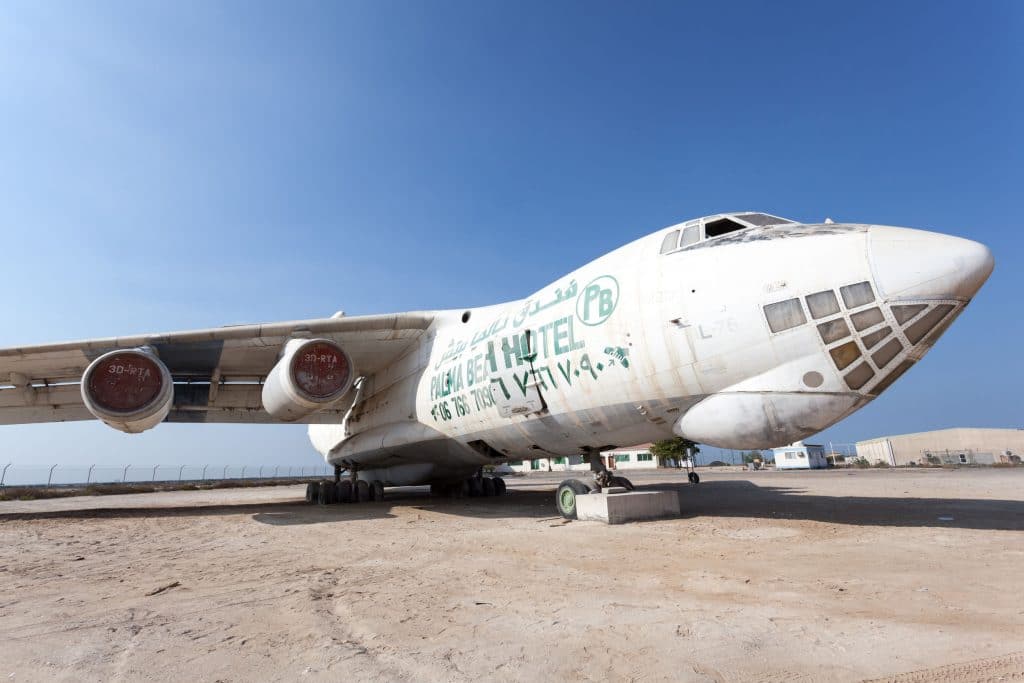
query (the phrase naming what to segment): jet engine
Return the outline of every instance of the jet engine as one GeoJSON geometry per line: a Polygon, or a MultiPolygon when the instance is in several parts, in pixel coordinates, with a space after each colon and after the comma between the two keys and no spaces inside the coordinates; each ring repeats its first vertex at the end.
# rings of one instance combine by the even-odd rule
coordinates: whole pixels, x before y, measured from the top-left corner
{"type": "Polygon", "coordinates": [[[351,359],[341,347],[332,341],[324,339],[293,339],[286,344],[278,361],[267,377],[262,390],[262,402],[265,409],[271,416],[284,421],[296,421],[328,406],[343,397],[351,388],[354,378],[351,359]]]}
{"type": "Polygon", "coordinates": [[[84,372],[81,383],[81,391],[84,404],[91,414],[109,426],[127,433],[139,433],[154,427],[165,419],[172,406],[174,393],[172,377],[165,364],[148,348],[114,350],[95,359],[84,372]]]}

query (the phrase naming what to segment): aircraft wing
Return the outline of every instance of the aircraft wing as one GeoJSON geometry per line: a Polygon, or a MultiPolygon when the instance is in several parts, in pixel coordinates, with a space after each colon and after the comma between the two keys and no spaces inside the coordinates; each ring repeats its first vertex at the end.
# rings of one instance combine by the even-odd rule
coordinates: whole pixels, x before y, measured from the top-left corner
{"type": "MultiPolygon", "coordinates": [[[[405,355],[434,320],[432,313],[406,313],[402,314],[327,318],[265,324],[241,325],[192,331],[110,338],[0,349],[0,425],[93,419],[82,400],[80,384],[85,369],[96,357],[113,350],[151,346],[170,372],[174,382],[174,403],[166,421],[176,422],[278,423],[261,407],[262,382],[273,367],[286,341],[296,337],[326,338],[338,343],[349,355],[358,375],[370,376],[405,355]]],[[[346,399],[297,422],[309,424],[338,422],[351,403],[353,391],[346,399]]]]}

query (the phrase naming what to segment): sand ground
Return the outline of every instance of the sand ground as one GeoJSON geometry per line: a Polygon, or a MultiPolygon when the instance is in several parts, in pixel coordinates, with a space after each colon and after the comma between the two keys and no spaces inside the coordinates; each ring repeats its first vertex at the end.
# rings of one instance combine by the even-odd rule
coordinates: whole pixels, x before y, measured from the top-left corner
{"type": "Polygon", "coordinates": [[[677,471],[630,475],[641,487],[678,489],[684,518],[611,527],[591,522],[564,522],[553,514],[553,492],[559,473],[508,479],[510,495],[497,499],[434,500],[422,489],[390,490],[385,502],[322,507],[304,505],[300,486],[0,502],[0,680],[390,681],[551,680],[806,681],[879,679],[898,681],[1024,681],[1024,470],[707,473],[699,486],[686,485],[677,471]]]}

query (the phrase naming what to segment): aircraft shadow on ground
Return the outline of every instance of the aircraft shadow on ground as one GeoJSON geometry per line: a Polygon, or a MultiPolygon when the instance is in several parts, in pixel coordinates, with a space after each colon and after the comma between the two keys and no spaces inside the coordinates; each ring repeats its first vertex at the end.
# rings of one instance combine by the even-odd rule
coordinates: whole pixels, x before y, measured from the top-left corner
{"type": "MultiPolygon", "coordinates": [[[[1024,501],[939,498],[842,496],[815,495],[800,488],[761,485],[747,481],[710,481],[695,485],[684,483],[661,483],[637,486],[637,490],[670,490],[678,492],[683,520],[704,517],[734,517],[783,520],[790,519],[865,526],[922,527],[998,530],[1024,530],[1024,501]]],[[[0,521],[51,519],[103,519],[189,517],[248,514],[258,523],[281,526],[333,523],[358,520],[394,518],[393,506],[456,516],[486,519],[529,518],[540,520],[555,518],[553,485],[531,486],[527,489],[511,489],[507,495],[495,498],[455,499],[432,498],[423,487],[390,490],[382,502],[317,506],[300,502],[191,505],[184,504],[150,507],[116,507],[4,513],[0,506],[0,521]]]]}
{"type": "Polygon", "coordinates": [[[678,490],[683,517],[746,517],[776,519],[793,519],[840,524],[872,526],[957,528],[995,530],[1024,530],[1024,501],[1008,500],[903,497],[834,496],[807,493],[803,488],[760,485],[750,481],[710,481],[695,486],[686,484],[656,484],[641,486],[637,490],[678,490]]]}

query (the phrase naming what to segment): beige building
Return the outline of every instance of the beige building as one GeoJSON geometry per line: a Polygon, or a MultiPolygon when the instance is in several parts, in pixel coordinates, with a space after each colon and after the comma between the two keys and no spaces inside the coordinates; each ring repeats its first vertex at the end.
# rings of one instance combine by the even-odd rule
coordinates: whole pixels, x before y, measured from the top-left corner
{"type": "Polygon", "coordinates": [[[953,428],[933,431],[883,437],[856,443],[857,456],[864,458],[870,463],[885,463],[891,466],[920,465],[991,465],[999,463],[1021,463],[1024,456],[1024,429],[953,428]]]}

